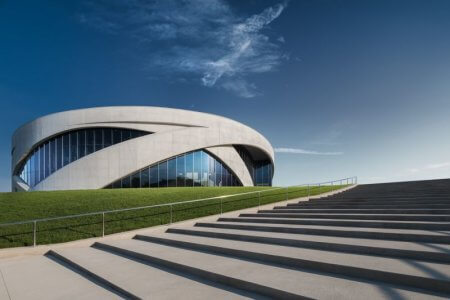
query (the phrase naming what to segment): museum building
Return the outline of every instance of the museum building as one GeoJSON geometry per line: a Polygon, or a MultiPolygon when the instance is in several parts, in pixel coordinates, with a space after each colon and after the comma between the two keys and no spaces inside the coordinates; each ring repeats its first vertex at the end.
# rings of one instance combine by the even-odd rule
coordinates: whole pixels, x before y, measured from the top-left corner
{"type": "Polygon", "coordinates": [[[12,139],[12,191],[72,190],[79,189],[180,187],[207,186],[271,186],[274,169],[274,154],[272,146],[261,134],[249,127],[233,120],[212,114],[184,110],[159,107],[126,106],[102,107],[65,111],[44,116],[25,124],[16,130],[12,139]]]}

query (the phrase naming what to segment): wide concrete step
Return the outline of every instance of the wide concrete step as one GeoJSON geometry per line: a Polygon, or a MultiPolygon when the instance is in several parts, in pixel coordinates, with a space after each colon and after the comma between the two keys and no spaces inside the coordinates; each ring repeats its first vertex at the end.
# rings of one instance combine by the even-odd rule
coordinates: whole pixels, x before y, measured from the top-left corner
{"type": "MultiPolygon", "coordinates": [[[[256,295],[243,296],[241,291],[231,289],[225,290],[225,285],[222,288],[213,286],[204,281],[193,280],[171,270],[163,268],[160,266],[154,266],[126,258],[90,247],[84,248],[69,248],[56,251],[58,255],[69,261],[69,264],[77,265],[104,279],[110,284],[121,288],[136,298],[145,299],[172,299],[183,298],[188,294],[190,299],[202,299],[216,297],[223,299],[253,298],[256,295]]],[[[128,299],[134,297],[129,295],[124,297],[128,299]]]]}
{"type": "Polygon", "coordinates": [[[196,222],[195,227],[202,227],[229,229],[246,230],[268,232],[314,235],[341,237],[358,238],[381,240],[398,241],[408,241],[420,243],[450,244],[450,231],[407,230],[401,229],[375,228],[356,228],[341,226],[328,226],[306,225],[284,224],[271,224],[249,223],[225,222],[216,222],[212,223],[204,222],[196,222]]]}
{"type": "Polygon", "coordinates": [[[389,194],[381,196],[372,196],[368,194],[355,195],[351,195],[349,190],[341,193],[327,196],[314,196],[318,199],[344,199],[348,200],[369,199],[376,199],[380,200],[387,199],[399,199],[397,200],[404,199],[450,199],[450,191],[447,193],[437,194],[433,195],[427,194],[419,194],[399,195],[395,195],[389,194]]]}
{"type": "Polygon", "coordinates": [[[135,240],[127,240],[111,241],[100,243],[95,243],[92,247],[125,257],[131,260],[137,260],[146,263],[169,269],[175,272],[183,273],[187,276],[194,276],[202,279],[211,281],[236,289],[240,289],[249,293],[259,295],[255,298],[265,297],[284,299],[311,299],[302,295],[300,289],[290,284],[295,271],[291,270],[284,271],[283,269],[277,270],[276,268],[265,266],[251,262],[243,262],[238,259],[233,259],[206,253],[202,253],[197,251],[187,250],[163,245],[135,240]],[[269,271],[276,276],[280,276],[282,278],[274,278],[258,273],[264,271],[267,275],[269,271]]]}
{"type": "Polygon", "coordinates": [[[308,201],[301,201],[297,203],[302,204],[316,204],[321,205],[325,204],[342,205],[352,205],[356,204],[367,205],[394,205],[407,204],[411,205],[413,204],[417,205],[422,204],[445,204],[450,205],[450,200],[382,200],[384,201],[376,200],[320,200],[312,199],[308,201]]]}
{"type": "MultiPolygon", "coordinates": [[[[336,274],[330,278],[326,272],[314,271],[310,268],[304,269],[294,265],[287,267],[281,264],[267,264],[259,260],[245,259],[230,255],[195,250],[165,245],[161,243],[149,242],[135,240],[133,241],[118,241],[99,244],[95,246],[131,258],[152,262],[156,262],[162,266],[168,265],[182,272],[194,271],[198,274],[209,274],[211,279],[228,278],[228,283],[239,282],[245,282],[248,288],[258,287],[262,295],[265,290],[265,296],[281,299],[298,299],[302,297],[318,299],[359,299],[363,296],[371,299],[382,298],[382,291],[386,284],[356,280],[336,274]]],[[[419,292],[426,292],[431,290],[412,291],[396,286],[388,285],[390,291],[409,299],[424,297],[419,292]]],[[[259,255],[268,258],[263,252],[259,255]]],[[[429,294],[430,298],[437,295],[429,294]]],[[[244,249],[238,253],[243,254],[244,249]]],[[[427,282],[429,278],[424,277],[427,282]]]]}
{"type": "Polygon", "coordinates": [[[4,259],[0,261],[0,269],[1,273],[0,280],[0,291],[3,284],[7,287],[5,293],[0,293],[0,299],[47,299],[51,300],[62,299],[120,299],[120,297],[108,290],[101,287],[89,280],[56,262],[49,259],[43,256],[35,255],[37,256],[19,257],[7,260],[4,259]]]}
{"type": "Polygon", "coordinates": [[[350,191],[344,192],[338,194],[327,196],[313,196],[317,199],[347,199],[351,200],[364,199],[375,199],[379,200],[388,199],[446,199],[450,198],[449,192],[438,194],[397,194],[399,195],[389,194],[377,195],[362,193],[357,195],[355,194],[351,194],[350,191]]]}
{"type": "Polygon", "coordinates": [[[406,221],[402,222],[386,221],[365,221],[359,220],[355,221],[347,220],[339,220],[307,219],[309,220],[299,219],[273,218],[257,217],[222,217],[217,220],[221,222],[253,223],[276,224],[285,224],[308,225],[333,226],[365,227],[368,228],[382,228],[405,229],[435,230],[450,230],[450,223],[426,222],[410,222],[406,221]]]}
{"type": "Polygon", "coordinates": [[[367,220],[381,220],[404,221],[414,221],[437,222],[450,222],[450,215],[426,215],[422,214],[410,215],[384,214],[338,214],[334,213],[320,214],[306,214],[298,212],[292,213],[280,213],[277,209],[272,211],[258,211],[258,213],[243,213],[238,216],[243,217],[252,217],[275,218],[283,218],[316,219],[340,219],[367,220]]]}
{"type": "Polygon", "coordinates": [[[294,247],[348,253],[381,256],[386,257],[403,258],[450,264],[450,246],[444,247],[433,244],[427,244],[424,246],[408,242],[392,242],[343,238],[338,238],[330,239],[329,237],[287,234],[273,233],[265,233],[246,231],[237,231],[220,229],[206,228],[202,229],[198,228],[169,228],[167,232],[172,233],[223,239],[228,240],[243,241],[257,243],[270,244],[294,247]]]}
{"type": "Polygon", "coordinates": [[[319,204],[307,202],[301,202],[296,204],[288,204],[287,206],[291,207],[306,208],[313,208],[332,209],[336,208],[347,209],[354,209],[358,208],[363,209],[372,209],[370,208],[379,209],[402,209],[400,208],[409,209],[450,209],[450,205],[444,204],[425,204],[421,205],[409,204],[394,204],[390,205],[378,204],[373,204],[369,205],[363,204],[351,204],[339,205],[329,204],[323,203],[325,204],[319,204]]]}
{"type": "Polygon", "coordinates": [[[245,260],[253,260],[265,264],[272,264],[301,270],[305,269],[369,280],[445,293],[450,293],[450,269],[448,265],[404,259],[400,260],[389,258],[317,250],[268,244],[259,244],[243,241],[235,241],[231,243],[227,240],[196,236],[191,236],[172,234],[161,234],[148,236],[140,235],[134,237],[137,239],[170,246],[197,251],[203,251],[219,255],[225,255],[245,260]]]}
{"type": "Polygon", "coordinates": [[[446,200],[450,199],[449,192],[442,194],[431,195],[427,194],[417,195],[419,194],[401,195],[393,195],[389,194],[381,196],[375,196],[366,194],[356,195],[350,195],[349,192],[342,193],[325,197],[318,197],[314,200],[324,201],[329,200],[349,200],[353,201],[366,200],[375,200],[379,201],[388,200],[437,200],[442,199],[446,200]]]}
{"type": "MultiPolygon", "coordinates": [[[[450,244],[442,244],[421,242],[409,241],[395,241],[391,240],[369,239],[353,237],[306,234],[298,233],[262,231],[240,229],[213,227],[199,226],[195,226],[190,228],[183,228],[186,229],[200,231],[217,232],[237,234],[265,237],[276,237],[288,239],[295,239],[311,241],[356,245],[374,247],[390,248],[419,251],[426,251],[446,254],[450,254],[450,244]]],[[[271,225],[270,228],[275,227],[287,228],[282,225],[271,225]]],[[[435,236],[439,237],[444,235],[444,233],[436,233],[435,236]]],[[[292,226],[289,228],[305,228],[302,226],[292,226]]],[[[417,231],[416,234],[425,234],[426,232],[417,231]]],[[[320,226],[314,226],[315,229],[320,229],[320,226]]],[[[349,231],[348,227],[343,229],[345,230],[349,231]]],[[[200,223],[204,225],[209,223],[200,223]]],[[[173,229],[181,229],[176,227],[173,229]]],[[[172,231],[172,228],[167,229],[172,231]]],[[[235,224],[229,223],[231,225],[235,224]]]]}
{"type": "Polygon", "coordinates": [[[332,209],[310,208],[293,208],[289,206],[275,206],[273,210],[258,210],[262,212],[291,213],[309,213],[313,214],[317,213],[321,213],[354,214],[432,214],[430,215],[438,214],[436,215],[445,214],[450,214],[450,209],[332,209]]]}

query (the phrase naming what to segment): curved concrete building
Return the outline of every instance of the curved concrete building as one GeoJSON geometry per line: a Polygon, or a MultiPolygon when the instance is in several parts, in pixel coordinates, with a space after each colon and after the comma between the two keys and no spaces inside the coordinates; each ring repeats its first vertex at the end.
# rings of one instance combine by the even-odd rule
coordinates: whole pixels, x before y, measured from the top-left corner
{"type": "Polygon", "coordinates": [[[240,186],[271,185],[274,167],[274,152],[269,142],[258,132],[242,124],[227,118],[205,113],[157,107],[126,107],[104,107],[74,110],[51,114],[27,123],[15,131],[12,140],[12,191],[64,190],[114,188],[145,188],[175,186],[240,186]]]}

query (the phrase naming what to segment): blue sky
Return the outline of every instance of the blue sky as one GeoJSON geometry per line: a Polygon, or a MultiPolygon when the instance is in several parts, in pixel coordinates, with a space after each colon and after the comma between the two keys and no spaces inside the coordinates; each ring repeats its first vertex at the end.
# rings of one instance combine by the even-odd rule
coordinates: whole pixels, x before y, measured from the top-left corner
{"type": "Polygon", "coordinates": [[[94,106],[123,105],[149,105],[182,108],[218,114],[235,119],[256,129],[268,138],[276,150],[275,185],[282,185],[321,181],[356,175],[363,183],[450,177],[450,1],[443,0],[311,1],[225,0],[159,1],[20,1],[0,0],[0,141],[0,191],[10,190],[10,138],[16,127],[37,117],[57,111],[94,106]]]}

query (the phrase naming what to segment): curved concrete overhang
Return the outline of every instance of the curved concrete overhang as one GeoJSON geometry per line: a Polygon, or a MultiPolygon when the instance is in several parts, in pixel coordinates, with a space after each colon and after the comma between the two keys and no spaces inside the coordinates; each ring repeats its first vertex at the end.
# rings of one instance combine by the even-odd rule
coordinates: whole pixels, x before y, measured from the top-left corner
{"type": "Polygon", "coordinates": [[[74,110],[56,113],[41,117],[23,125],[14,132],[12,139],[12,146],[14,150],[12,157],[12,161],[13,165],[25,157],[34,146],[56,135],[71,130],[89,127],[103,127],[105,126],[134,129],[138,129],[151,132],[157,132],[189,127],[219,127],[222,125],[231,125],[247,132],[251,135],[256,136],[260,139],[259,146],[263,148],[273,161],[273,150],[270,144],[263,136],[253,129],[247,126],[230,119],[223,117],[205,113],[176,109],[158,107],[132,106],[118,106],[114,107],[103,107],[74,110]]]}

